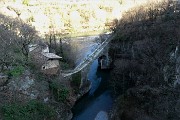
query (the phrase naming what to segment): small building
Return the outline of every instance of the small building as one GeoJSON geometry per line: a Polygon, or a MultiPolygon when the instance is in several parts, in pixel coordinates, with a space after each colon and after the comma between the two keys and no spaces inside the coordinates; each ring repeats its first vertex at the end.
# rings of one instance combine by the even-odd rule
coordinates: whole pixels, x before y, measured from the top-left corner
{"type": "Polygon", "coordinates": [[[57,74],[58,70],[59,72],[60,66],[59,61],[62,57],[59,56],[53,53],[49,53],[49,47],[46,45],[45,44],[43,45],[33,44],[35,45],[29,45],[29,53],[31,61],[32,61],[39,70],[43,73],[48,75],[52,75],[57,74]]]}
{"type": "Polygon", "coordinates": [[[41,70],[44,74],[50,74],[48,75],[53,74],[57,74],[57,73],[60,68],[59,60],[63,57],[61,57],[53,53],[43,53],[42,51],[42,54],[46,60],[45,61],[42,65],[41,70]]]}

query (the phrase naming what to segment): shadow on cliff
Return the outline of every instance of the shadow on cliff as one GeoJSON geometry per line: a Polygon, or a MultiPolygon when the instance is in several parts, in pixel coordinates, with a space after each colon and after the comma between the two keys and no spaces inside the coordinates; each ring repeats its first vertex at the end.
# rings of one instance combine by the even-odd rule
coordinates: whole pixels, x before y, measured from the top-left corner
{"type": "Polygon", "coordinates": [[[179,104],[178,94],[179,90],[178,88],[174,89],[174,85],[176,70],[176,63],[175,52],[178,45],[179,47],[180,29],[180,20],[179,5],[173,3],[167,2],[169,3],[164,2],[164,3],[152,6],[146,7],[141,7],[134,9],[126,13],[119,22],[118,26],[113,30],[117,35],[115,39],[111,43],[110,54],[114,61],[114,69],[112,70],[111,77],[112,77],[111,82],[112,86],[117,94],[122,93],[124,94],[119,97],[116,104],[120,105],[115,109],[117,110],[114,116],[114,119],[127,120],[157,120],[178,120],[179,118],[178,111],[179,107],[172,107],[179,104]]]}

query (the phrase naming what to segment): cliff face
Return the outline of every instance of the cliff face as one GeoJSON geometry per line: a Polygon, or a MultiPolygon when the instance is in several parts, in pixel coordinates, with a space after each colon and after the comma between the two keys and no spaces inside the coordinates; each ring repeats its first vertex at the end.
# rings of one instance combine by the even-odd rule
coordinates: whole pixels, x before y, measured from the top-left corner
{"type": "Polygon", "coordinates": [[[110,51],[111,55],[114,60],[114,68],[111,73],[112,77],[112,85],[117,93],[122,95],[118,98],[115,106],[117,106],[112,113],[111,119],[120,120],[177,120],[180,118],[179,113],[180,106],[179,105],[179,76],[179,63],[178,56],[176,50],[178,50],[180,35],[179,33],[180,29],[179,22],[180,24],[180,13],[175,11],[177,10],[167,4],[164,11],[156,11],[155,8],[152,12],[149,8],[148,13],[153,14],[148,17],[143,17],[148,19],[142,19],[142,11],[134,11],[137,15],[125,20],[121,20],[116,30],[119,33],[116,40],[112,41],[111,46],[112,46],[110,51]]]}

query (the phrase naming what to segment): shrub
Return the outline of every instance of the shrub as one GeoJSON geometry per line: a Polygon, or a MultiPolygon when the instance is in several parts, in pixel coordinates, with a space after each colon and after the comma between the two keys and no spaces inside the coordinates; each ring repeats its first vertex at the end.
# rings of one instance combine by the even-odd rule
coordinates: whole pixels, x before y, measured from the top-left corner
{"type": "Polygon", "coordinates": [[[54,120],[55,114],[55,110],[47,105],[38,101],[32,100],[34,101],[31,101],[25,104],[20,104],[16,103],[4,105],[1,109],[3,117],[3,120],[47,120],[45,119],[50,120],[54,120]]]}
{"type": "Polygon", "coordinates": [[[17,66],[11,70],[8,71],[8,76],[11,77],[18,77],[19,76],[24,72],[25,68],[22,66],[17,66]]]}
{"type": "Polygon", "coordinates": [[[79,72],[77,73],[72,75],[72,82],[71,80],[72,84],[73,85],[76,87],[79,87],[81,83],[81,72],[79,72]]]}
{"type": "Polygon", "coordinates": [[[56,82],[52,82],[51,84],[50,82],[50,89],[52,90],[55,100],[60,102],[60,101],[64,102],[67,98],[69,94],[69,90],[63,86],[62,85],[58,85],[56,82]]]}
{"type": "Polygon", "coordinates": [[[70,65],[66,62],[62,62],[61,60],[60,65],[61,63],[61,69],[64,70],[71,68],[70,67],[70,65]]]}

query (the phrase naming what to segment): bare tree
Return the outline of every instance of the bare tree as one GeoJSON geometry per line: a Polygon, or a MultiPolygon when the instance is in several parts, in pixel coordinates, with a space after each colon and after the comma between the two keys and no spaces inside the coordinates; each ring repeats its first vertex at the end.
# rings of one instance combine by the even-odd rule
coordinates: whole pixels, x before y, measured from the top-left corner
{"type": "Polygon", "coordinates": [[[26,58],[26,62],[28,59],[29,53],[28,46],[31,42],[32,44],[33,39],[34,41],[36,37],[37,39],[36,31],[31,27],[25,24],[23,24],[18,27],[20,27],[19,30],[18,36],[20,39],[18,40],[18,44],[21,49],[21,50],[23,54],[26,58]]]}
{"type": "Polygon", "coordinates": [[[0,44],[1,42],[0,47],[0,62],[1,70],[3,70],[5,66],[7,67],[12,64],[14,63],[14,59],[13,48],[14,42],[13,38],[15,38],[15,37],[12,32],[8,31],[5,27],[6,26],[0,25],[0,44]]]}
{"type": "Polygon", "coordinates": [[[3,70],[4,66],[6,66],[7,67],[14,64],[21,63],[21,64],[27,62],[29,54],[28,47],[29,44],[38,37],[37,37],[35,29],[19,20],[16,20],[5,16],[0,14],[0,52],[0,65],[3,70]]]}

